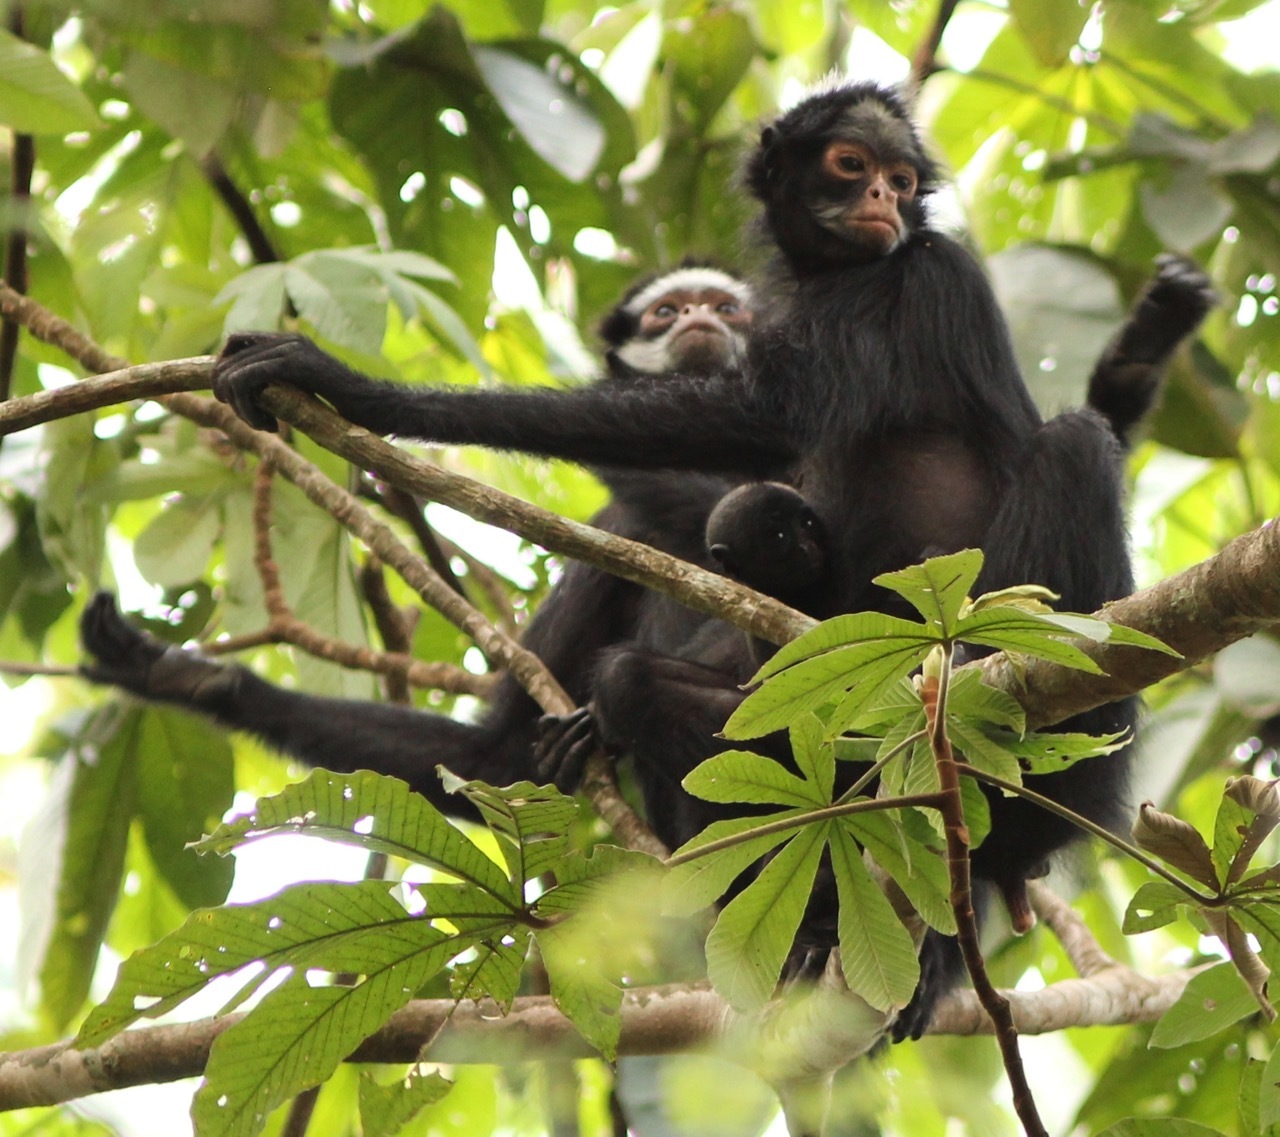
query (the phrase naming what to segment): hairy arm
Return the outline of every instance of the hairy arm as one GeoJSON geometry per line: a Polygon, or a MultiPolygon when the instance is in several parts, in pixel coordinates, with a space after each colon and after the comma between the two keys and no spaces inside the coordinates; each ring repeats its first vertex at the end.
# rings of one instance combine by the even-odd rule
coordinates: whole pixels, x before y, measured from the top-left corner
{"type": "Polygon", "coordinates": [[[372,431],[446,443],[472,444],[556,457],[582,463],[647,468],[677,468],[754,474],[784,468],[794,458],[794,442],[781,414],[752,398],[740,376],[672,377],[640,385],[596,384],[570,390],[528,389],[453,390],[411,387],[368,378],[350,369],[299,335],[233,334],[215,366],[214,392],[253,427],[275,430],[275,420],[257,401],[262,390],[271,383],[287,383],[325,399],[345,418],[372,431]]]}

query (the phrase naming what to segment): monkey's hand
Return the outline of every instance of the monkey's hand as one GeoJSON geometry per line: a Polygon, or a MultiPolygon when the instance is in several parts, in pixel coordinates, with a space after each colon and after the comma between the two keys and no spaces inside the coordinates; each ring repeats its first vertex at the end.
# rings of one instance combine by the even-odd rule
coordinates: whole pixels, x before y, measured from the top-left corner
{"type": "Polygon", "coordinates": [[[347,418],[351,396],[374,385],[372,381],[350,369],[303,336],[291,333],[234,333],[228,339],[214,366],[213,391],[216,398],[227,404],[246,422],[257,429],[273,432],[277,430],[276,418],[260,404],[260,395],[266,387],[275,383],[288,384],[325,399],[347,418]]]}
{"type": "Polygon", "coordinates": [[[239,669],[217,663],[175,646],[168,645],[128,624],[118,609],[114,596],[107,592],[98,592],[85,608],[80,624],[82,643],[96,661],[80,665],[80,674],[94,682],[116,686],[142,697],[192,707],[209,707],[222,701],[235,690],[239,669]]]}
{"type": "Polygon", "coordinates": [[[590,706],[579,708],[566,716],[544,715],[538,721],[538,739],[533,748],[539,782],[553,784],[562,792],[572,794],[579,787],[587,760],[602,747],[590,706]]]}
{"type": "Polygon", "coordinates": [[[1165,253],[1156,257],[1157,273],[1141,302],[1158,308],[1172,327],[1180,329],[1179,335],[1184,336],[1195,330],[1203,319],[1221,300],[1209,276],[1194,260],[1177,254],[1165,253]]]}

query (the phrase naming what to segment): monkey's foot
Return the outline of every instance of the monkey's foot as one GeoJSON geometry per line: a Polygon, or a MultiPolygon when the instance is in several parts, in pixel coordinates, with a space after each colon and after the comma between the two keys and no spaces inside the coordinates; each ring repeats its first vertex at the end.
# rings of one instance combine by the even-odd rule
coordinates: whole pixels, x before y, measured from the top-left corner
{"type": "Polygon", "coordinates": [[[589,706],[580,708],[565,716],[543,715],[538,722],[538,739],[533,750],[539,780],[553,784],[564,793],[573,793],[580,785],[586,762],[601,746],[592,710],[589,706]]]}
{"type": "Polygon", "coordinates": [[[95,660],[81,665],[79,673],[93,682],[116,686],[142,697],[191,705],[208,705],[229,694],[234,688],[238,671],[163,642],[129,624],[119,610],[114,595],[100,591],[91,600],[82,614],[80,625],[82,643],[95,660]]]}

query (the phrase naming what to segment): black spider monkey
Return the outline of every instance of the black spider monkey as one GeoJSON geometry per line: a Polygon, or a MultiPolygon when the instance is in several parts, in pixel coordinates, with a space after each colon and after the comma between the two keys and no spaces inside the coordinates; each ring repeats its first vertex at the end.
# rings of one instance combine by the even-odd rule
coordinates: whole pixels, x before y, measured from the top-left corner
{"type": "MultiPolygon", "coordinates": [[[[435,768],[443,764],[459,775],[503,785],[534,776],[532,752],[540,709],[514,679],[503,673],[483,715],[473,724],[401,706],[312,696],[276,687],[239,665],[221,663],[164,643],[126,624],[110,594],[100,592],[87,606],[81,621],[83,642],[96,661],[81,668],[87,678],[211,715],[220,724],[257,735],[273,747],[308,764],[340,772],[365,768],[399,776],[449,814],[474,816],[463,797],[445,793],[435,768]]],[[[605,345],[606,383],[640,384],[664,373],[726,373],[741,366],[752,309],[750,289],[743,280],[711,264],[690,260],[667,272],[637,281],[602,322],[599,331],[605,345]]],[[[577,702],[590,698],[590,667],[599,650],[611,643],[633,640],[670,651],[686,641],[706,618],[672,601],[588,565],[571,561],[524,631],[523,644],[540,657],[577,702]]],[[[604,467],[596,471],[612,492],[612,501],[592,521],[596,526],[713,568],[702,539],[708,512],[734,482],[716,475],[604,467]]]]}
{"type": "MultiPolygon", "coordinates": [[[[834,611],[884,603],[868,584],[874,573],[907,563],[924,550],[982,543],[989,555],[984,583],[1039,579],[1065,591],[1067,604],[1087,608],[1128,589],[1114,440],[1100,418],[1081,411],[1042,425],[1014,368],[1006,331],[979,269],[957,244],[928,229],[919,203],[935,177],[903,106],[893,94],[862,84],[816,95],[766,130],[748,178],[780,255],[768,278],[777,299],[767,326],[753,341],[748,377],[716,373],[561,392],[410,392],[354,374],[298,336],[233,336],[220,361],[215,391],[258,427],[275,427],[254,396],[268,382],[289,381],[328,398],[345,417],[381,432],[519,448],[599,464],[789,478],[803,489],[828,529],[834,611]],[[867,500],[868,483],[890,489],[884,501],[867,500]]],[[[651,820],[672,845],[700,829],[706,816],[678,787],[680,776],[719,746],[712,736],[741,697],[735,686],[751,668],[736,631],[705,621],[677,653],[635,642],[608,652],[596,680],[594,720],[607,744],[638,757],[651,820]]],[[[282,746],[318,764],[390,766],[378,740],[392,711],[391,735],[417,731],[411,761],[421,766],[423,715],[366,705],[353,731],[334,730],[350,711],[297,695],[283,712],[314,724],[290,724],[282,746]],[[335,735],[345,744],[336,764],[322,754],[335,735]],[[370,744],[366,761],[350,754],[353,740],[370,744]]],[[[979,853],[979,871],[1013,886],[1069,837],[1015,806],[979,853]]],[[[1076,809],[1104,819],[1117,813],[1124,775],[1115,771],[1093,783],[1059,774],[1050,788],[1076,809]]],[[[101,662],[91,677],[134,686],[109,666],[134,650],[86,620],[86,640],[101,662]]],[[[1163,358],[1141,359],[1161,337],[1162,313],[1152,334],[1132,337],[1132,364],[1154,376],[1163,358]]],[[[200,703],[200,682],[177,695],[143,674],[142,694],[200,703]]],[[[1124,433],[1148,392],[1115,404],[1115,428],[1124,433]]],[[[1131,709],[1111,707],[1101,730],[1131,721],[1131,709]]],[[[1203,315],[1204,305],[1169,339],[1167,352],[1203,315]]],[[[252,722],[203,706],[229,725],[252,726],[252,722]]]]}
{"type": "MultiPolygon", "coordinates": [[[[706,549],[727,575],[805,612],[817,612],[829,606],[822,590],[830,587],[827,540],[822,523],[803,496],[793,487],[775,482],[738,485],[718,503],[707,520],[706,549]]],[[[1207,275],[1194,262],[1170,253],[1157,257],[1158,271],[1141,293],[1127,321],[1108,344],[1088,380],[1086,405],[1102,414],[1124,447],[1131,447],[1136,429],[1157,401],[1164,366],[1182,338],[1194,330],[1217,299],[1207,275]]],[[[771,652],[770,645],[751,640],[758,663],[771,652]]],[[[925,549],[922,556],[942,551],[925,549]]]]}
{"type": "MultiPolygon", "coordinates": [[[[297,335],[233,335],[216,368],[215,393],[256,427],[276,428],[256,396],[268,383],[289,382],[326,399],[346,418],[377,432],[522,450],[586,463],[780,478],[802,491],[828,532],[831,612],[893,606],[871,578],[917,560],[923,550],[981,546],[986,554],[981,590],[1032,580],[1054,589],[1070,609],[1089,611],[1132,589],[1124,523],[1120,443],[1103,416],[1086,408],[1042,421],[1017,370],[1006,326],[980,267],[962,246],[929,226],[922,204],[939,176],[899,95],[871,84],[844,84],[814,94],[766,128],[747,168],[747,185],[764,207],[764,230],[776,249],[744,376],[681,376],[635,385],[603,384],[565,392],[409,390],[358,375],[297,335]]],[[[674,845],[713,812],[694,802],[673,810],[672,789],[689,769],[724,745],[714,735],[738,702],[750,658],[735,630],[710,622],[677,654],[626,643],[606,650],[596,671],[590,720],[610,752],[633,754],[658,836],[674,845]]],[[[993,832],[974,855],[975,874],[1013,896],[1076,831],[1019,800],[992,798],[993,832]]],[[[1039,789],[1096,822],[1115,825],[1124,813],[1127,761],[1117,755],[1033,780],[1039,789]]],[[[1137,703],[1126,699],[1077,717],[1071,727],[1099,732],[1132,728],[1137,703]]],[[[927,959],[922,992],[899,1032],[922,1031],[942,982],[927,959]]]]}
{"type": "MultiPolygon", "coordinates": [[[[471,815],[463,799],[444,793],[434,768],[441,763],[463,776],[504,784],[532,776],[537,706],[511,677],[502,675],[484,715],[474,724],[392,705],[318,697],[275,687],[240,666],[221,663],[164,644],[125,623],[109,594],[93,598],[82,617],[83,643],[97,661],[82,668],[87,678],[208,714],[224,726],[253,733],[284,753],[307,763],[339,771],[369,768],[401,777],[447,812],[471,815]]],[[[826,579],[827,549],[821,523],[797,490],[776,483],[732,489],[733,480],[711,475],[605,467],[597,471],[613,492],[613,502],[592,520],[594,525],[730,574],[809,612],[821,607],[815,593],[826,579]],[[703,556],[703,520],[707,522],[710,560],[703,556]],[[757,518],[750,507],[758,501],[769,507],[757,518]]],[[[740,366],[753,299],[745,282],[711,265],[692,261],[634,284],[600,325],[609,383],[644,381],[679,368],[709,373],[740,366]]],[[[706,620],[639,587],[578,562],[570,562],[524,632],[524,644],[542,658],[578,703],[589,700],[591,670],[600,649],[628,640],[661,652],[685,648],[706,620]]],[[[1089,404],[1103,412],[1125,441],[1155,399],[1164,365],[1180,341],[1193,331],[1214,300],[1207,278],[1193,262],[1164,256],[1156,275],[1095,367],[1089,383],[1089,404]]],[[[576,766],[553,771],[571,789],[576,766]]],[[[756,661],[768,645],[755,644],[756,661]]]]}

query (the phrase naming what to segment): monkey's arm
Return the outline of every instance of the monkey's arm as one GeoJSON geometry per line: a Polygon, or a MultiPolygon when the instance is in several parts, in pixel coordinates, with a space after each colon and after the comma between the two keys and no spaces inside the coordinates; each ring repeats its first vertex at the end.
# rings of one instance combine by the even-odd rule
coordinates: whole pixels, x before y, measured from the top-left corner
{"type": "Polygon", "coordinates": [[[445,792],[435,767],[442,764],[461,776],[506,785],[531,775],[532,713],[522,735],[508,739],[446,717],[396,705],[312,696],[274,686],[240,665],[221,663],[160,641],[126,623],[110,593],[98,593],[86,607],[81,620],[82,640],[95,659],[80,669],[89,680],[121,688],[143,698],[205,714],[224,727],[253,734],[277,750],[306,764],[344,773],[366,769],[401,778],[447,814],[471,817],[475,815],[463,798],[445,792]]]}
{"type": "Polygon", "coordinates": [[[1125,323],[1099,359],[1089,380],[1087,403],[1106,417],[1117,437],[1128,445],[1132,430],[1153,408],[1167,363],[1180,343],[1194,332],[1218,299],[1207,274],[1193,260],[1169,254],[1159,257],[1157,274],[1144,290],[1125,323]]]}
{"type": "Polygon", "coordinates": [[[786,466],[795,455],[794,443],[780,415],[750,399],[740,377],[671,377],[638,385],[599,383],[569,390],[451,390],[416,388],[368,378],[344,366],[301,335],[248,333],[231,336],[215,367],[214,393],[258,429],[275,430],[275,420],[257,401],[262,390],[271,383],[287,383],[325,399],[347,420],[380,434],[394,434],[445,443],[472,444],[557,457],[586,464],[758,473],[786,466]]]}

